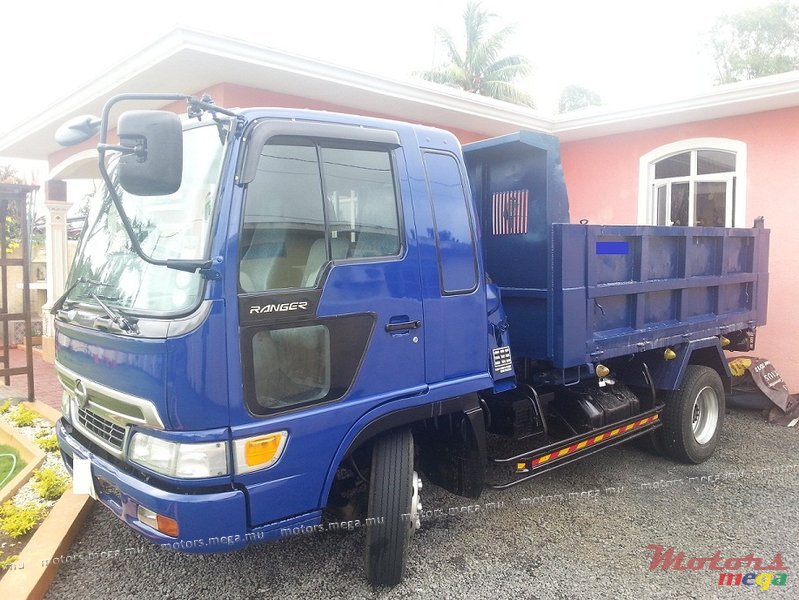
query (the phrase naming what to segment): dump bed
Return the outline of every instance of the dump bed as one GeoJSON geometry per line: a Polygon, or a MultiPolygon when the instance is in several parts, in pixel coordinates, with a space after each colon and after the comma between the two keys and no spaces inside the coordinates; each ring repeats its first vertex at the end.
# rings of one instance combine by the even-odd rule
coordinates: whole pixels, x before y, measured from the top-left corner
{"type": "Polygon", "coordinates": [[[745,229],[568,224],[568,206],[556,138],[523,132],[465,146],[464,153],[481,223],[486,270],[493,281],[500,286],[503,304],[508,315],[513,353],[561,369],[750,328],[766,323],[769,232],[761,227],[745,229]]]}
{"type": "Polygon", "coordinates": [[[524,288],[503,288],[503,301],[511,316],[513,344],[517,353],[538,359],[545,359],[562,368],[746,329],[765,324],[768,281],[768,231],[762,228],[740,229],[696,227],[604,226],[553,224],[552,229],[552,286],[543,300],[532,299],[524,288]],[[548,305],[546,322],[540,318],[542,308],[534,305],[542,301],[548,305]],[[548,330],[546,337],[538,334],[545,326],[548,330]]]}

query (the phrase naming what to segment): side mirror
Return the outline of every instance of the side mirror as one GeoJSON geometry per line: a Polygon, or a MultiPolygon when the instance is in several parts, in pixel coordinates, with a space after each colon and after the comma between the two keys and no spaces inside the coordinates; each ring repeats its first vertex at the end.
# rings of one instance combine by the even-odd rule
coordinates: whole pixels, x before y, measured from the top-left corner
{"type": "Polygon", "coordinates": [[[58,144],[64,146],[70,146],[78,144],[87,140],[99,132],[101,124],[101,120],[95,116],[89,115],[81,115],[68,121],[58,128],[55,135],[55,139],[58,144]]]}
{"type": "Polygon", "coordinates": [[[177,114],[165,111],[150,110],[127,111],[120,116],[117,127],[120,146],[131,149],[121,156],[118,168],[119,184],[125,190],[135,195],[146,196],[167,195],[176,192],[180,187],[182,179],[183,141],[181,122],[177,114]]]}

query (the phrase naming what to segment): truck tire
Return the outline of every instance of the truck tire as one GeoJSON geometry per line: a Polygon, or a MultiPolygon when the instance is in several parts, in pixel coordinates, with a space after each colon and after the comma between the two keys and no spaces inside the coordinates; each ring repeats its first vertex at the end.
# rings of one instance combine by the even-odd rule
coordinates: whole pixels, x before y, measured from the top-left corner
{"type": "Polygon", "coordinates": [[[375,441],[372,452],[372,462],[369,488],[368,515],[372,520],[366,530],[365,566],[368,581],[375,586],[392,586],[400,583],[406,566],[407,550],[417,516],[417,511],[412,509],[412,500],[418,497],[418,490],[413,490],[418,478],[414,477],[414,445],[411,430],[403,429],[386,433],[375,441]]]}
{"type": "Polygon", "coordinates": [[[666,395],[662,426],[655,432],[657,443],[667,455],[681,462],[691,464],[699,464],[711,457],[715,450],[719,440],[725,413],[725,391],[720,377],[714,369],[698,365],[688,365],[680,388],[666,395]]]}

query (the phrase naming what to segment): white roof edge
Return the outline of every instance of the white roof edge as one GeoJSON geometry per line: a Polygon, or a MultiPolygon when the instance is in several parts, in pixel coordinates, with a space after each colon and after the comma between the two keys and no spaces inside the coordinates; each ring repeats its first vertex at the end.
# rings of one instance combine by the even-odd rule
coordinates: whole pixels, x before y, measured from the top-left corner
{"type": "Polygon", "coordinates": [[[14,129],[4,133],[0,140],[0,148],[4,148],[22,139],[31,132],[55,122],[61,123],[77,110],[101,98],[117,85],[162,60],[180,49],[181,30],[175,30],[160,38],[143,50],[111,68],[94,80],[76,89],[71,93],[14,129]]]}
{"type": "Polygon", "coordinates": [[[546,116],[536,113],[531,109],[416,78],[381,77],[370,73],[262,46],[249,42],[184,28],[179,30],[183,35],[185,48],[203,52],[212,51],[215,55],[258,63],[268,64],[271,68],[302,75],[308,75],[317,79],[345,85],[353,88],[377,92],[389,97],[400,98],[435,107],[448,109],[515,125],[523,121],[535,129],[546,129],[551,127],[551,122],[546,116]]]}
{"type": "Polygon", "coordinates": [[[657,104],[623,109],[601,109],[581,111],[575,114],[554,116],[551,121],[553,133],[575,139],[583,139],[594,137],[591,132],[605,130],[615,125],[624,124],[618,131],[640,130],[667,125],[772,110],[786,105],[799,106],[799,71],[792,71],[783,74],[717,86],[689,97],[657,104]]]}
{"type": "Polygon", "coordinates": [[[716,87],[688,98],[642,107],[622,109],[600,109],[550,117],[542,115],[531,109],[417,79],[386,78],[235,39],[185,28],[177,28],[37,115],[0,137],[0,152],[23,141],[29,136],[60,123],[89,105],[98,105],[116,88],[179,51],[191,50],[250,63],[267,65],[273,69],[404,100],[474,118],[504,124],[510,128],[535,130],[555,134],[568,141],[732,115],[759,112],[789,105],[799,107],[799,71],[716,87]]]}

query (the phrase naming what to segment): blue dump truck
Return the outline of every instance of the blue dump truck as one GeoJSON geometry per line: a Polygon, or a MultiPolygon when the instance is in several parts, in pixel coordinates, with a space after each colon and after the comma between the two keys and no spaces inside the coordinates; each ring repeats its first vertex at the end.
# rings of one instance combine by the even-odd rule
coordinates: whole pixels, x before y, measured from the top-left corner
{"type": "Polygon", "coordinates": [[[90,493],[133,529],[157,544],[190,552],[218,552],[346,521],[365,525],[365,573],[373,585],[396,585],[403,575],[410,538],[419,525],[424,481],[473,499],[486,488],[504,488],[634,438],[683,463],[699,463],[711,457],[720,438],[730,377],[724,351],[752,350],[757,326],[766,323],[768,234],[760,219],[752,229],[571,224],[556,138],[527,131],[462,146],[447,131],[387,120],[304,110],[221,108],[204,96],[129,94],[110,99],[101,118],[79,117],[62,126],[57,137],[67,145],[99,135],[99,162],[106,189],[91,208],[64,295],[55,302],[56,367],[64,392],[57,433],[64,460],[73,471],[77,489],[90,493]],[[187,115],[139,108],[148,101],[187,102],[187,115]],[[138,110],[116,109],[130,100],[138,110]]]}

